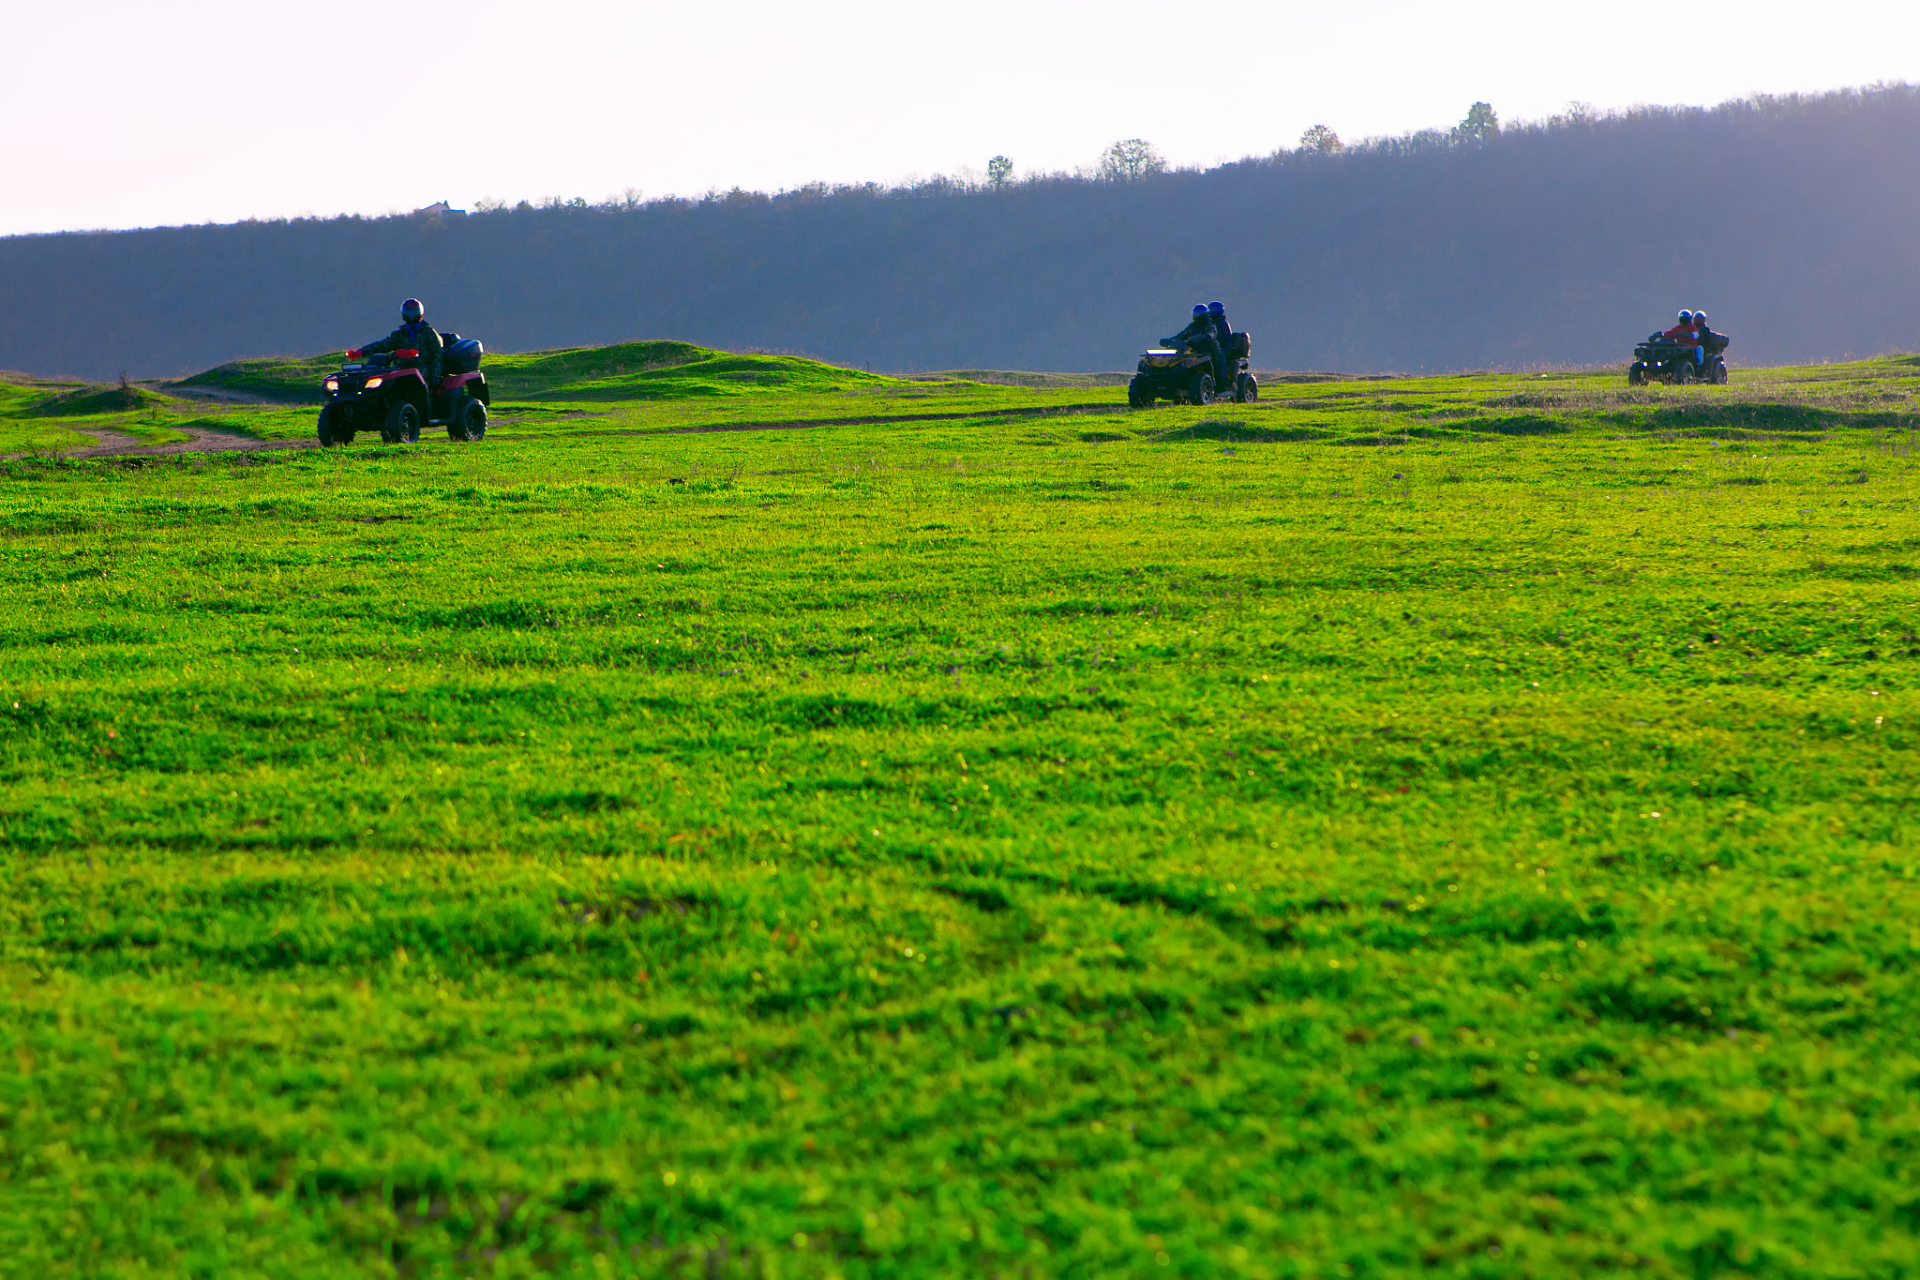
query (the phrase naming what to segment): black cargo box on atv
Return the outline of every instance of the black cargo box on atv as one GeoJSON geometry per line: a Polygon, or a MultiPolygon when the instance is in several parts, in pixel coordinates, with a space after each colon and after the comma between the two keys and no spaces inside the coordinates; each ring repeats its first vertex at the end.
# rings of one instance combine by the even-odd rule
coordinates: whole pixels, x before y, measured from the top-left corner
{"type": "Polygon", "coordinates": [[[449,375],[467,374],[477,371],[484,355],[484,347],[478,339],[461,339],[457,333],[441,334],[444,346],[444,372],[449,375]]]}

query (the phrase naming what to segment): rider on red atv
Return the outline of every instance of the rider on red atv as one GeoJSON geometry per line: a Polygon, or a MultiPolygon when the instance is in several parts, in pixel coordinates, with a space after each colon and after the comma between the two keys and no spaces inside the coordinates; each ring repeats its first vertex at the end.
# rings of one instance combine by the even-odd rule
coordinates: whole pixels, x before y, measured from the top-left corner
{"type": "Polygon", "coordinates": [[[323,380],[327,399],[317,424],[318,439],[326,447],[348,444],[362,431],[378,430],[384,444],[415,444],[424,426],[445,425],[450,439],[476,443],[486,434],[490,393],[480,366],[485,351],[478,339],[463,339],[456,333],[441,334],[425,322],[421,302],[409,298],[402,306],[402,326],[385,339],[348,352],[349,363],[323,380]]]}
{"type": "Polygon", "coordinates": [[[423,304],[418,300],[409,298],[403,303],[401,309],[402,325],[385,339],[369,343],[363,348],[349,352],[350,356],[406,350],[416,350],[429,387],[437,388],[444,376],[444,352],[441,337],[435,329],[424,322],[423,304]]]}

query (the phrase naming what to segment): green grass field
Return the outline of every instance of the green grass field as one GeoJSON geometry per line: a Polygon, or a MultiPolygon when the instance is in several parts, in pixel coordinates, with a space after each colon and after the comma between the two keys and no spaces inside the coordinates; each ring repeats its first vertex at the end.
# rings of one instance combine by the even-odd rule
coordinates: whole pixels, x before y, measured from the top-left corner
{"type": "MultiPolygon", "coordinates": [[[[1257,405],[1127,412],[1117,386],[907,382],[758,357],[618,351],[501,359],[493,430],[484,444],[64,461],[47,441],[80,419],[31,412],[52,390],[0,393],[0,430],[41,452],[5,463],[0,818],[0,1274],[43,1276],[1920,1276],[1920,857],[1916,857],[1916,361],[1736,373],[1733,387],[1630,390],[1613,374],[1273,383],[1257,405]]],[[[310,437],[313,409],[167,403],[129,414],[310,437]]]]}

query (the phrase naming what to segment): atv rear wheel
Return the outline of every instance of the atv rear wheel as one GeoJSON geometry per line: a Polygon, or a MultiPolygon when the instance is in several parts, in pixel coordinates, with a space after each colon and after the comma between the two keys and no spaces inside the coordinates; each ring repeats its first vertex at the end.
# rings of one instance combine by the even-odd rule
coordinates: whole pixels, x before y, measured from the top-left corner
{"type": "Polygon", "coordinates": [[[1236,403],[1245,403],[1257,400],[1258,396],[1258,387],[1257,380],[1250,374],[1242,373],[1236,378],[1233,399],[1236,403]]]}
{"type": "Polygon", "coordinates": [[[1128,405],[1133,409],[1151,407],[1155,398],[1146,379],[1137,375],[1128,384],[1128,405]]]}
{"type": "Polygon", "coordinates": [[[1715,363],[1711,368],[1710,381],[1715,385],[1726,385],[1729,379],[1729,375],[1724,363],[1715,363]]]}
{"type": "Polygon", "coordinates": [[[1196,371],[1189,383],[1187,395],[1189,403],[1197,405],[1207,405],[1212,403],[1214,396],[1214,382],[1211,374],[1204,371],[1196,371]]]}
{"type": "Polygon", "coordinates": [[[408,401],[401,400],[394,403],[389,407],[381,433],[383,442],[389,444],[417,444],[420,431],[420,414],[415,405],[408,401]]]}
{"type": "Polygon", "coordinates": [[[457,442],[480,442],[486,433],[488,414],[487,407],[478,400],[470,396],[463,396],[455,406],[447,427],[447,433],[450,439],[457,442]]]}

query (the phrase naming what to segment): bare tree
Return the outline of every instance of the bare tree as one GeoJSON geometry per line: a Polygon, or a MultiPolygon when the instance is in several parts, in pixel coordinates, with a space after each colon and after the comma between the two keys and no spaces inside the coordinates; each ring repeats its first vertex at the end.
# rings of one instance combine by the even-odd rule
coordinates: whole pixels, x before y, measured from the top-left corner
{"type": "Polygon", "coordinates": [[[996,190],[1003,189],[1010,180],[1014,165],[1010,158],[1004,155],[995,155],[988,162],[987,169],[989,185],[996,190]]]}
{"type": "Polygon", "coordinates": [[[1568,126],[1591,125],[1598,117],[1598,111],[1591,103],[1579,100],[1573,100],[1568,102],[1559,116],[1555,117],[1556,121],[1568,126]]]}
{"type": "Polygon", "coordinates": [[[1302,133],[1299,144],[1302,150],[1323,155],[1336,154],[1344,150],[1345,146],[1335,131],[1326,124],[1315,124],[1302,133]]]}
{"type": "Polygon", "coordinates": [[[1097,164],[1096,173],[1101,180],[1113,182],[1132,182],[1165,172],[1167,163],[1145,139],[1134,138],[1115,142],[1103,151],[1097,164]]]}

